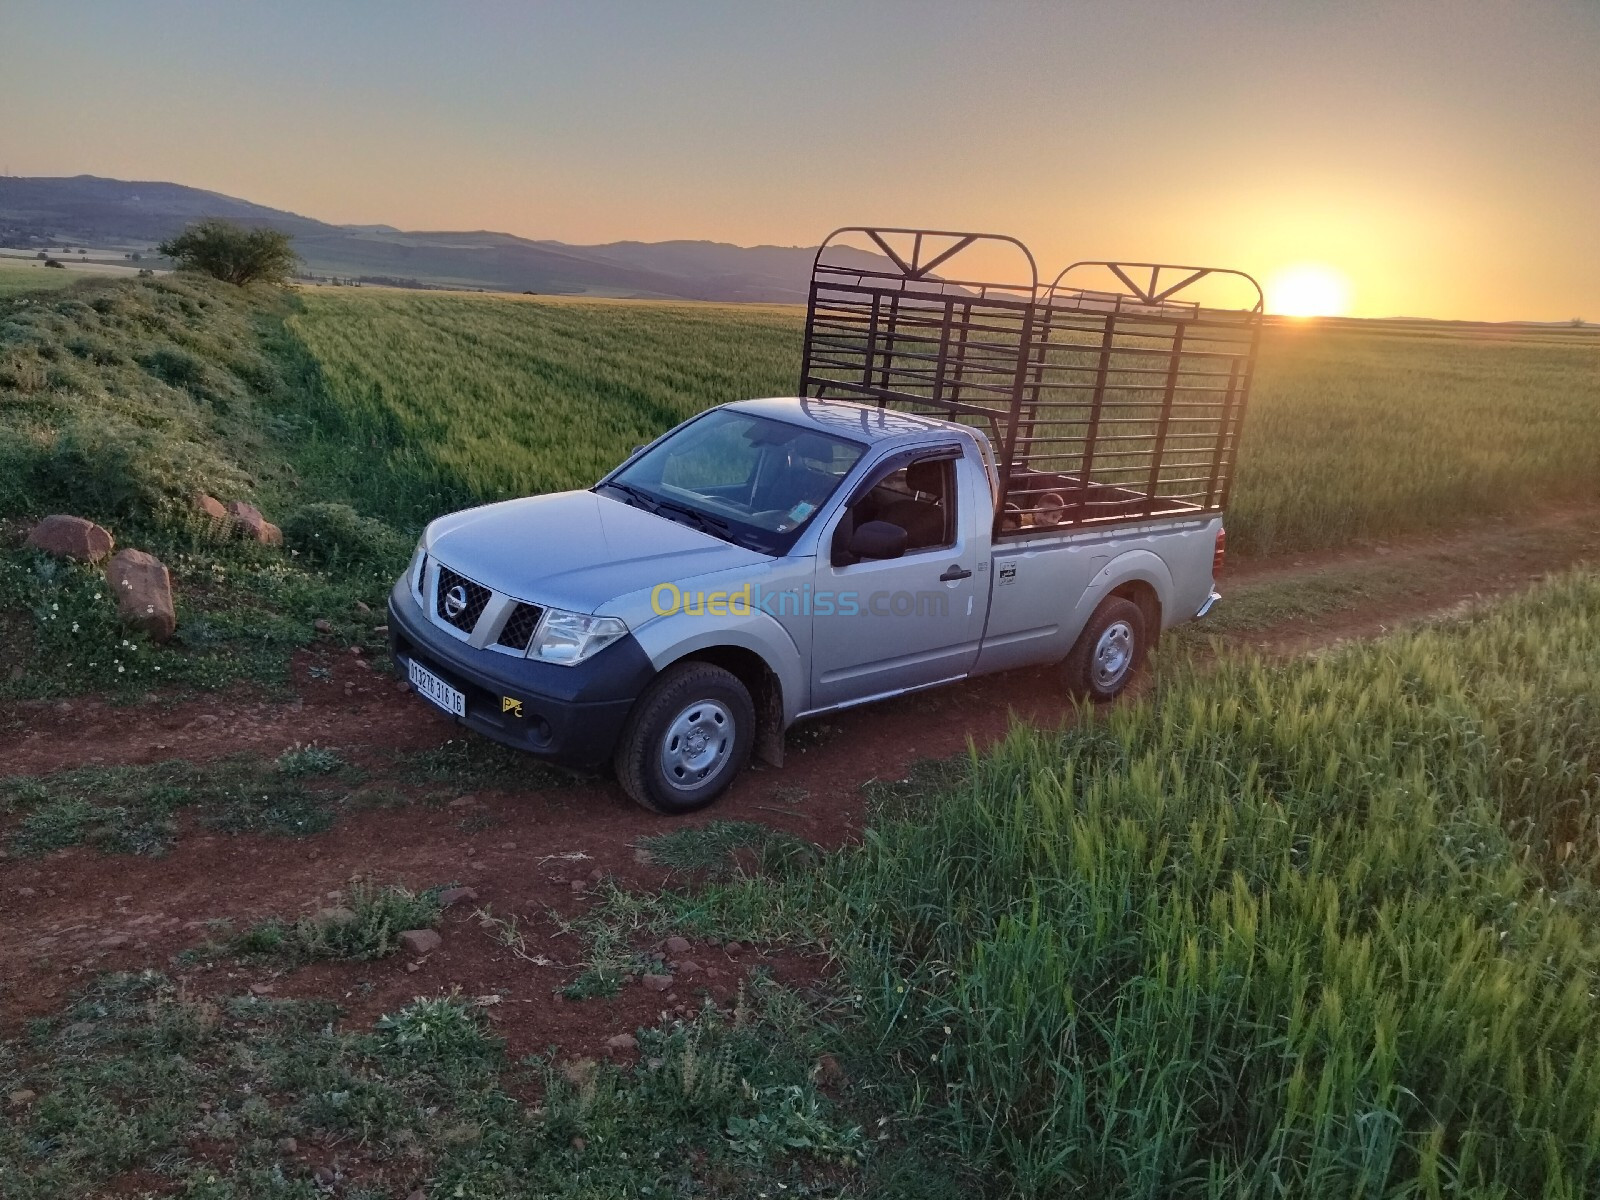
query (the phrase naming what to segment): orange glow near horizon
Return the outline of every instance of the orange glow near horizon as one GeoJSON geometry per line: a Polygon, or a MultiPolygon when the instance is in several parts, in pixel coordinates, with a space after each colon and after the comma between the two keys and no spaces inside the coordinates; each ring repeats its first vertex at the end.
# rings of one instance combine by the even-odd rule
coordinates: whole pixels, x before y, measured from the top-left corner
{"type": "Polygon", "coordinates": [[[1266,310],[1270,313],[1298,317],[1333,316],[1345,315],[1350,311],[1352,291],[1349,279],[1336,268],[1320,263],[1298,263],[1281,268],[1268,277],[1265,286],[1266,310]]]}

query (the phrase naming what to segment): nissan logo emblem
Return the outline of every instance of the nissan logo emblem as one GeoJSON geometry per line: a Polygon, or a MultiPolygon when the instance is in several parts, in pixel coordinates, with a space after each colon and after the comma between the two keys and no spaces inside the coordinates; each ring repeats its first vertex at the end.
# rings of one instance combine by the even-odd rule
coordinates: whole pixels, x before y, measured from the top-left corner
{"type": "Polygon", "coordinates": [[[444,598],[444,610],[446,616],[453,619],[461,615],[468,605],[468,599],[465,587],[458,584],[448,590],[444,598]]]}

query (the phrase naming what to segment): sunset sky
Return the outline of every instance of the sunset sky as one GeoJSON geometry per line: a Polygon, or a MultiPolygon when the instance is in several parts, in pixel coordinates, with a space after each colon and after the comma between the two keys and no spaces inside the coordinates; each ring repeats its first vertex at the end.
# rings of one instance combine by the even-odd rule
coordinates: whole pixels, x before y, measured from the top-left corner
{"type": "Polygon", "coordinates": [[[183,182],[340,223],[388,223],[409,229],[484,228],[571,242],[703,238],[742,243],[811,244],[837,224],[868,222],[998,230],[1020,236],[1050,269],[1082,256],[1237,265],[1268,282],[1295,268],[1277,306],[1309,286],[1358,315],[1600,320],[1600,1],[1074,3],[770,0],[531,3],[166,3],[5,0],[0,5],[0,169],[15,175],[94,175],[183,182]]]}

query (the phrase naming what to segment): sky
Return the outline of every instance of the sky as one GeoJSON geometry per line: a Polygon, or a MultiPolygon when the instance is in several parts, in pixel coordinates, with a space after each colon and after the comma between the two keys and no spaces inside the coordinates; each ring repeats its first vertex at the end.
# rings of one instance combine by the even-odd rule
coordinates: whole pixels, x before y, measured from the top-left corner
{"type": "Polygon", "coordinates": [[[0,0],[0,170],[17,175],[94,175],[185,183],[338,223],[385,223],[408,229],[490,229],[575,243],[700,238],[744,244],[812,245],[835,226],[865,223],[1005,232],[1026,241],[1047,276],[1079,257],[1234,266],[1267,281],[1308,277],[1341,286],[1354,315],[1600,321],[1600,0],[1272,0],[1056,0],[787,0],[603,0],[488,2],[0,0]]]}

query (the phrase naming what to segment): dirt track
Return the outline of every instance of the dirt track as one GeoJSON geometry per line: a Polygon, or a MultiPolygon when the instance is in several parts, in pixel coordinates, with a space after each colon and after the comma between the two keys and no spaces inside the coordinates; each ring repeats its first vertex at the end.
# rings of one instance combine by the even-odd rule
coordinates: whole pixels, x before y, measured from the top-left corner
{"type": "MultiPolygon", "coordinates": [[[[596,872],[627,888],[658,887],[666,873],[635,860],[634,842],[677,825],[632,806],[611,781],[592,777],[564,785],[479,791],[466,798],[444,785],[405,788],[413,804],[348,811],[331,831],[305,839],[215,835],[186,826],[174,850],[163,858],[108,857],[81,845],[38,859],[6,859],[0,871],[0,1031],[57,1005],[62,996],[99,969],[165,968],[174,953],[205,940],[205,922],[223,917],[238,924],[322,907],[354,875],[373,874],[419,888],[452,881],[470,885],[497,913],[518,915],[534,950],[557,965],[536,966],[499,945],[473,923],[469,904],[446,914],[443,946],[410,972],[403,957],[363,964],[322,964],[268,980],[269,970],[213,978],[219,991],[268,982],[278,995],[333,995],[362,1023],[414,995],[451,989],[505,996],[495,1012],[515,1054],[559,1043],[570,1053],[595,1052],[607,1038],[695,998],[625,989],[616,999],[552,1004],[552,990],[575,976],[580,947],[554,924],[589,904],[596,872]]],[[[244,751],[270,757],[297,743],[316,742],[358,762],[463,736],[456,726],[331,644],[297,664],[297,697],[274,703],[242,693],[126,709],[87,699],[24,708],[25,734],[0,750],[0,775],[38,774],[81,765],[212,759],[244,751]],[[312,678],[311,666],[332,670],[332,679],[312,678]]],[[[1002,737],[1014,719],[1058,725],[1070,712],[1049,670],[1033,670],[993,677],[828,718],[792,732],[786,768],[751,770],[714,808],[687,821],[756,820],[828,845],[850,838],[861,818],[862,783],[901,778],[917,760],[946,757],[1002,737]]],[[[1382,559],[1390,567],[1429,557],[1428,585],[1401,598],[1307,620],[1290,620],[1227,640],[1272,652],[1298,653],[1514,589],[1565,563],[1528,550],[1439,568],[1439,555],[1473,543],[1434,539],[1357,553],[1257,564],[1229,575],[1223,592],[1382,559]]],[[[749,966],[764,961],[781,978],[799,978],[819,968],[788,955],[696,947],[695,959],[711,967],[699,989],[725,1000],[749,966]]],[[[1576,527],[1568,561],[1600,559],[1600,520],[1584,510],[1543,519],[1576,527]]]]}

